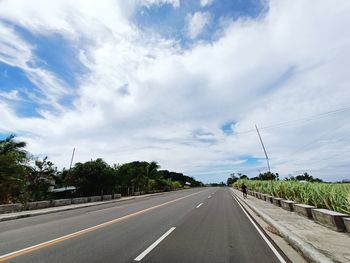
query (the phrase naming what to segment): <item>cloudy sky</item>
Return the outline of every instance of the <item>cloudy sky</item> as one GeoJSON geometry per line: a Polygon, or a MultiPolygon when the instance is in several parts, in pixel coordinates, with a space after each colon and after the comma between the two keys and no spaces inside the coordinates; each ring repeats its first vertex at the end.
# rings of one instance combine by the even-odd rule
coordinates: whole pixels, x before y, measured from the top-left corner
{"type": "Polygon", "coordinates": [[[72,149],[76,148],[75,161],[84,161],[100,157],[111,163],[122,163],[137,160],[158,161],[162,168],[185,173],[205,182],[225,181],[231,172],[241,172],[253,177],[267,169],[259,139],[254,129],[255,124],[259,127],[268,152],[272,171],[280,173],[282,177],[307,171],[314,176],[333,181],[350,177],[350,1],[344,0],[270,0],[78,0],[0,0],[0,139],[14,132],[19,138],[28,142],[28,150],[39,157],[47,156],[61,168],[69,166],[72,149]]]}

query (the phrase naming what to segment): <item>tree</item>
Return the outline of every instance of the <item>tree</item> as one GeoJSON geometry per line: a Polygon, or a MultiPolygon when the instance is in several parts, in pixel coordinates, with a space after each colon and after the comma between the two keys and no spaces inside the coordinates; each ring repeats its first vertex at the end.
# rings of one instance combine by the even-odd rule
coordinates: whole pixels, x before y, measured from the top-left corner
{"type": "Polygon", "coordinates": [[[33,167],[30,167],[30,173],[26,176],[27,192],[28,195],[31,200],[43,200],[49,196],[48,191],[49,186],[53,186],[55,181],[55,177],[57,172],[57,169],[52,162],[48,160],[48,157],[46,157],[42,160],[36,160],[33,167]]]}
{"type": "Polygon", "coordinates": [[[129,163],[124,164],[117,167],[116,171],[120,185],[125,189],[127,188],[127,194],[132,194],[135,190],[139,191],[146,190],[146,187],[148,187],[148,179],[147,174],[155,174],[155,165],[149,166],[150,164],[147,162],[134,161],[129,163]]]}
{"type": "Polygon", "coordinates": [[[155,177],[159,177],[157,175],[158,170],[160,167],[157,162],[152,161],[152,162],[147,165],[146,170],[146,177],[154,179],[155,177]]]}
{"type": "Polygon", "coordinates": [[[2,140],[0,140],[0,155],[9,155],[11,154],[16,156],[17,160],[17,161],[21,161],[29,159],[28,158],[28,154],[24,149],[26,146],[26,142],[22,141],[15,141],[15,136],[14,134],[10,134],[6,139],[2,140]]]}
{"type": "Polygon", "coordinates": [[[261,173],[256,177],[252,178],[252,180],[279,180],[279,174],[277,173],[273,173],[269,171],[270,172],[261,173]]]}
{"type": "Polygon", "coordinates": [[[147,165],[146,170],[146,176],[149,182],[151,179],[155,184],[150,189],[150,185],[148,182],[148,190],[154,189],[156,188],[161,189],[161,181],[162,177],[158,170],[160,167],[157,162],[152,161],[152,162],[147,165]]]}
{"type": "Polygon", "coordinates": [[[10,135],[5,139],[0,141],[0,203],[5,203],[12,202],[23,201],[25,189],[25,176],[29,173],[27,165],[29,158],[27,153],[24,149],[26,145],[26,143],[22,141],[15,141],[15,135],[10,135]]]}
{"type": "Polygon", "coordinates": [[[113,168],[111,167],[105,162],[99,158],[98,159],[90,161],[83,163],[76,163],[68,176],[67,180],[68,184],[70,184],[76,187],[79,194],[84,196],[109,194],[113,193],[116,188],[117,184],[117,176],[113,168]]]}
{"type": "Polygon", "coordinates": [[[228,178],[227,180],[227,184],[226,182],[227,186],[231,186],[229,185],[233,184],[233,179],[232,178],[228,178]]]}
{"type": "Polygon", "coordinates": [[[318,182],[324,182],[321,179],[317,178],[315,178],[307,173],[308,172],[303,172],[305,173],[301,175],[297,175],[295,178],[295,180],[300,181],[318,182]]]}

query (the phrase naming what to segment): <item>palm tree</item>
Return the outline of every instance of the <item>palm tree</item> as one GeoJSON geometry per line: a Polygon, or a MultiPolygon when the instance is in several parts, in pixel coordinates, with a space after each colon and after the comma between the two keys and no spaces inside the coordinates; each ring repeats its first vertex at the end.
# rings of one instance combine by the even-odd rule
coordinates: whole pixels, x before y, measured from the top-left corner
{"type": "Polygon", "coordinates": [[[5,155],[12,154],[16,155],[17,158],[18,156],[19,161],[22,161],[27,158],[27,153],[23,148],[27,147],[26,146],[26,142],[20,141],[16,141],[14,140],[15,136],[14,134],[10,134],[6,139],[2,140],[0,140],[0,155],[5,155]]]}
{"type": "Polygon", "coordinates": [[[160,167],[160,166],[157,162],[153,161],[147,165],[146,170],[146,177],[154,179],[153,177],[156,175],[157,171],[160,167]]]}
{"type": "Polygon", "coordinates": [[[23,149],[27,144],[24,142],[18,142],[14,140],[15,135],[10,135],[5,139],[0,141],[0,203],[6,203],[10,201],[16,201],[20,198],[20,194],[23,193],[25,185],[25,177],[28,172],[28,167],[25,165],[28,158],[27,152],[23,149]]]}

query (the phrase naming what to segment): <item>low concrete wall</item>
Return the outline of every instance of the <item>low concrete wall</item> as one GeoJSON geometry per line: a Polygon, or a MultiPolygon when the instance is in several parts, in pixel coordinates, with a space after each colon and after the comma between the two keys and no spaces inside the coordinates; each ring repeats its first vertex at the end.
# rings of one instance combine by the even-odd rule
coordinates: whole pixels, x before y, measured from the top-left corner
{"type": "Polygon", "coordinates": [[[24,207],[25,210],[31,210],[42,209],[47,208],[51,206],[51,201],[38,201],[36,202],[28,202],[24,207]]]}
{"type": "Polygon", "coordinates": [[[343,218],[348,217],[350,217],[350,215],[348,215],[329,210],[325,209],[312,209],[312,214],[315,221],[320,224],[339,232],[343,232],[346,230],[343,218]]]}
{"type": "Polygon", "coordinates": [[[274,197],[270,195],[268,195],[266,199],[267,202],[272,203],[273,203],[273,199],[274,197]]]}
{"type": "Polygon", "coordinates": [[[102,200],[106,201],[107,200],[111,200],[112,199],[112,195],[103,195],[102,198],[102,200]]]}
{"type": "Polygon", "coordinates": [[[317,209],[317,207],[303,204],[297,204],[296,202],[289,200],[284,200],[284,199],[253,191],[248,191],[248,194],[260,199],[264,200],[282,208],[288,211],[293,212],[293,211],[300,215],[301,215],[310,219],[314,219],[314,221],[320,224],[339,232],[343,232],[346,231],[350,234],[350,215],[344,214],[330,210],[324,209],[317,209]]]}
{"type": "MultiPolygon", "coordinates": [[[[33,202],[29,202],[24,205],[19,203],[13,204],[8,204],[0,205],[0,214],[17,212],[25,210],[31,210],[42,209],[51,207],[55,207],[68,205],[75,204],[80,204],[90,202],[98,202],[104,200],[104,201],[109,200],[122,198],[122,194],[112,194],[114,195],[93,196],[87,197],[83,197],[68,199],[62,199],[42,201],[33,202]]],[[[159,193],[164,191],[158,190],[154,190],[153,193],[159,193]]],[[[134,195],[139,195],[145,192],[135,192],[134,195]]]]}
{"type": "Polygon", "coordinates": [[[72,204],[76,204],[87,203],[88,201],[88,197],[81,197],[77,198],[72,198],[71,201],[72,204]]]}
{"type": "Polygon", "coordinates": [[[266,194],[261,194],[261,199],[265,201],[266,201],[268,195],[266,194]]]}
{"type": "Polygon", "coordinates": [[[113,199],[117,199],[121,198],[121,194],[113,194],[113,199]]]}
{"type": "Polygon", "coordinates": [[[295,204],[295,202],[294,201],[286,200],[281,200],[281,207],[286,210],[289,211],[294,211],[293,204],[295,204]]]}
{"type": "Polygon", "coordinates": [[[59,199],[55,200],[52,200],[51,203],[53,207],[61,206],[70,205],[71,203],[71,199],[59,199]]]}
{"type": "Polygon", "coordinates": [[[284,200],[282,198],[274,197],[273,198],[273,204],[277,206],[281,207],[281,200],[284,200]]]}
{"type": "Polygon", "coordinates": [[[92,196],[88,197],[88,202],[97,202],[102,200],[101,196],[92,196]]]}
{"type": "Polygon", "coordinates": [[[316,208],[317,207],[303,204],[293,204],[293,208],[296,213],[298,213],[298,214],[311,219],[313,218],[311,210],[316,208]]]}
{"type": "Polygon", "coordinates": [[[23,205],[18,203],[14,204],[12,204],[0,205],[0,213],[8,213],[21,211],[23,209],[23,205]]]}
{"type": "Polygon", "coordinates": [[[37,208],[37,202],[29,202],[24,205],[24,210],[36,210],[37,208]]]}
{"type": "Polygon", "coordinates": [[[343,218],[344,224],[346,229],[349,234],[350,232],[350,218],[349,217],[347,218],[343,218]]]}

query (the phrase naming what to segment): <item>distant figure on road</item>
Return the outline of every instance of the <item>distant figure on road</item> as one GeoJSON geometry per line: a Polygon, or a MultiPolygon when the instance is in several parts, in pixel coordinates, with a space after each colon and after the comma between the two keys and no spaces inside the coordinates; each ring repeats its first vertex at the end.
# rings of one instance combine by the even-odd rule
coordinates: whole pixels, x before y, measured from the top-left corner
{"type": "Polygon", "coordinates": [[[241,187],[243,194],[243,198],[247,198],[247,186],[243,183],[241,187]]]}

